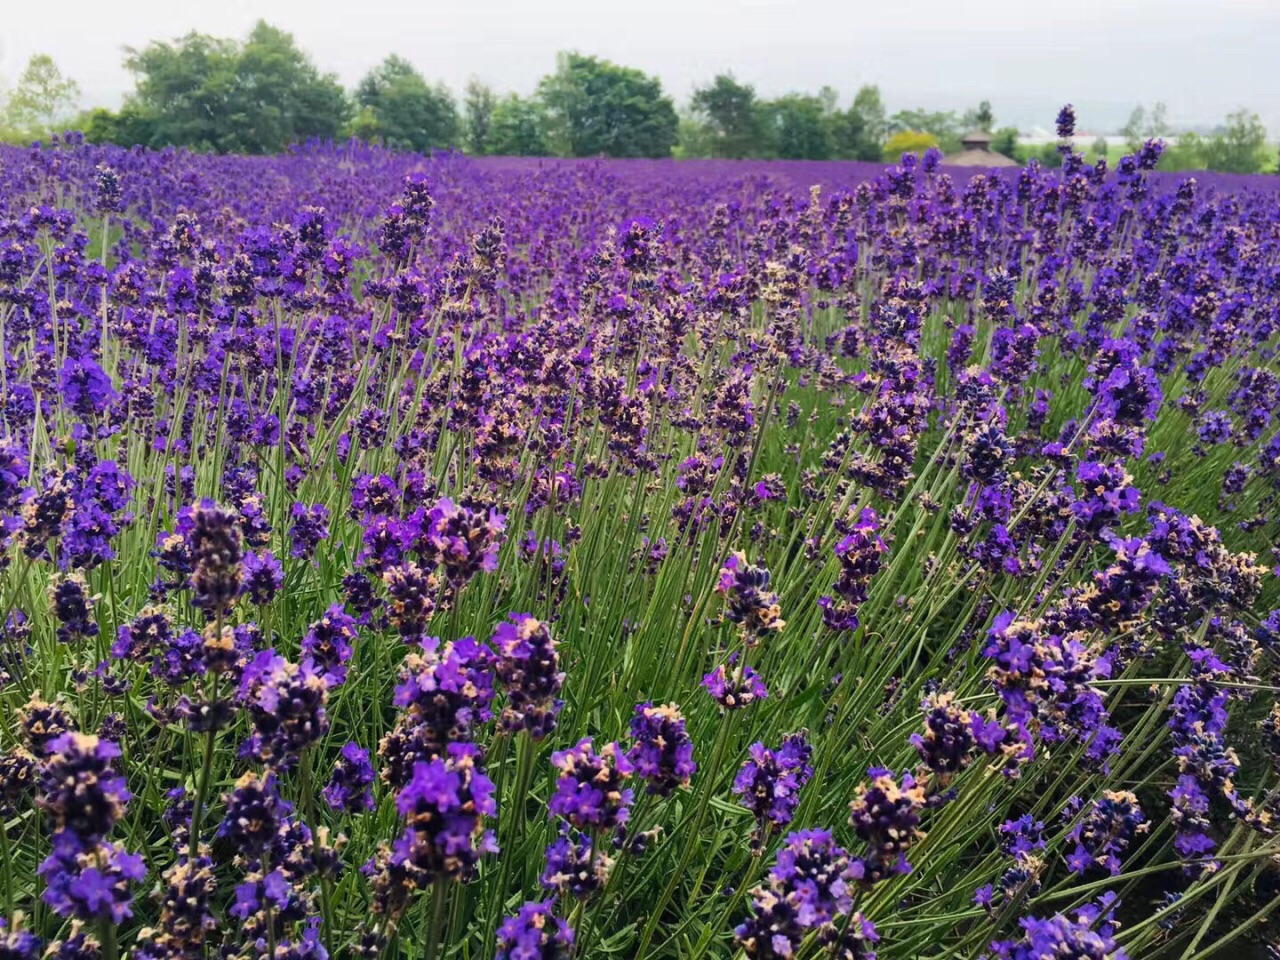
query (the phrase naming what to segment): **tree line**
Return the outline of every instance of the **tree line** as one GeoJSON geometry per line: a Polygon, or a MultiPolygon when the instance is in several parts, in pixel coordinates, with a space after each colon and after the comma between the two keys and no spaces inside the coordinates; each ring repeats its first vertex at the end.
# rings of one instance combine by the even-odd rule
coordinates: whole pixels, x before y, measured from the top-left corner
{"type": "MultiPolygon", "coordinates": [[[[998,127],[989,101],[965,112],[905,110],[887,114],[878,86],[863,85],[846,106],[832,87],[768,98],[727,72],[698,87],[681,110],[658,79],[637,69],[576,52],[564,52],[530,96],[499,92],[473,78],[458,97],[444,84],[430,82],[410,61],[392,53],[347,92],[334,74],[321,70],[288,33],[261,20],[242,41],[196,33],[127,50],[125,63],[136,84],[118,111],[98,107],[72,118],[80,90],[47,55],[35,56],[0,106],[0,138],[18,141],[46,136],[65,120],[92,141],[156,147],[174,145],[214,152],[272,153],[307,139],[338,140],[354,137],[408,150],[458,149],[475,154],[543,156],[682,157],[894,161],[902,154],[936,147],[948,154],[959,149],[963,133],[976,129],[991,133],[991,149],[1023,162],[1033,156],[1050,165],[1062,162],[1055,145],[1019,145],[1015,127],[998,127]]],[[[1240,110],[1211,138],[1182,134],[1162,158],[1162,166],[1256,172],[1267,162],[1266,132],[1256,114],[1240,110]]],[[[1163,104],[1148,111],[1138,107],[1123,134],[1138,147],[1147,136],[1170,136],[1163,104]]],[[[1099,143],[1092,152],[1106,155],[1107,143],[1099,143]]]]}

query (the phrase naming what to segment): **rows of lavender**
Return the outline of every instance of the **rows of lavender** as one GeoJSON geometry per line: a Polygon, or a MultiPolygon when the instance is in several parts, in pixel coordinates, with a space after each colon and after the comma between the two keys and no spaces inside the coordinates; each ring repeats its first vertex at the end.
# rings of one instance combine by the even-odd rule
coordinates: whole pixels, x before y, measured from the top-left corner
{"type": "Polygon", "coordinates": [[[1280,602],[1271,568],[1280,486],[1280,183],[1155,175],[1156,144],[1109,172],[1067,155],[1064,169],[974,175],[906,157],[900,167],[430,160],[351,144],[254,159],[91,147],[72,137],[50,148],[0,151],[0,957],[9,958],[771,958],[1192,958],[1262,939],[1279,890],[1280,602]]]}

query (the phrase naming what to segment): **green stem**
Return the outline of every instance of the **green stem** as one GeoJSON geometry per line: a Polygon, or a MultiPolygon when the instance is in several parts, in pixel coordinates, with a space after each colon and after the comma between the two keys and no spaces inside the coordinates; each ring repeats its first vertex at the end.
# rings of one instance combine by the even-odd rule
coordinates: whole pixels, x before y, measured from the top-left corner
{"type": "Polygon", "coordinates": [[[700,844],[702,826],[722,763],[735,717],[735,713],[731,711],[722,720],[715,744],[712,762],[704,781],[697,811],[694,817],[682,857],[676,870],[672,873],[660,899],[651,912],[640,943],[633,960],[644,960],[648,953],[648,948],[665,909],[674,895],[687,868],[700,844]]]}
{"type": "Polygon", "coordinates": [[[432,899],[431,916],[424,951],[424,960],[435,960],[443,933],[445,915],[449,889],[449,880],[436,880],[432,887],[432,899]]]}

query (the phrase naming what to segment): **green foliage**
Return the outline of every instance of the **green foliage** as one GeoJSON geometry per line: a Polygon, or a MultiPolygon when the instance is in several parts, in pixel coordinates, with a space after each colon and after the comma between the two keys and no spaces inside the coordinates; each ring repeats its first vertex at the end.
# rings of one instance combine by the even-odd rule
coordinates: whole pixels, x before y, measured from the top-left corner
{"type": "Polygon", "coordinates": [[[831,108],[822,97],[809,94],[792,93],[766,103],[762,109],[764,133],[767,140],[772,146],[772,155],[782,159],[826,160],[833,156],[830,128],[831,108]]]}
{"type": "Polygon", "coordinates": [[[977,107],[966,112],[962,121],[962,125],[965,131],[976,130],[990,133],[994,129],[995,121],[993,110],[990,101],[983,99],[977,107]]]}
{"type": "Polygon", "coordinates": [[[1016,160],[1018,156],[1017,151],[1017,140],[1018,132],[1015,127],[1003,127],[995,131],[989,148],[994,152],[1016,160]]]}
{"type": "Polygon", "coordinates": [[[546,112],[541,102],[535,98],[523,98],[515,94],[509,94],[494,105],[489,134],[488,152],[495,155],[512,156],[547,156],[552,153],[546,136],[547,120],[546,112]]]}
{"type": "Polygon", "coordinates": [[[125,64],[136,76],[137,90],[126,106],[146,122],[120,127],[145,132],[148,145],[176,144],[203,150],[249,153],[277,152],[290,144],[312,138],[331,139],[337,136],[347,115],[346,97],[333,74],[323,74],[295,44],[291,35],[260,20],[244,43],[193,33],[173,42],[155,42],[140,50],[130,50],[125,64]]]}
{"type": "Polygon", "coordinates": [[[1017,145],[1014,158],[1024,164],[1035,158],[1044,168],[1057,168],[1062,166],[1062,155],[1058,150],[1057,145],[1053,143],[1033,145],[1017,145]]]}
{"type": "Polygon", "coordinates": [[[1139,151],[1147,140],[1167,138],[1170,134],[1170,128],[1167,119],[1167,108],[1163,102],[1157,102],[1149,114],[1141,104],[1134,108],[1126,125],[1121,132],[1125,138],[1128,151],[1133,154],[1139,151]]]}
{"type": "Polygon", "coordinates": [[[359,107],[372,111],[375,121],[376,136],[389,146],[426,152],[431,149],[453,146],[458,142],[461,126],[457,108],[451,93],[442,84],[430,85],[413,65],[403,58],[393,54],[363,77],[356,89],[355,100],[359,107]]]}
{"type": "Polygon", "coordinates": [[[625,67],[591,56],[571,52],[560,54],[556,72],[543,78],[538,89],[549,119],[551,139],[558,151],[572,156],[665,157],[670,155],[677,138],[678,117],[671,99],[663,94],[660,81],[635,68],[625,67]]]}
{"type": "Polygon", "coordinates": [[[74,79],[64,76],[52,57],[46,54],[35,54],[27,62],[13,90],[3,99],[3,109],[0,113],[0,131],[6,139],[25,141],[46,137],[57,130],[59,123],[68,119],[73,112],[80,97],[80,88],[74,79]]]}
{"type": "Polygon", "coordinates": [[[1228,115],[1222,131],[1204,144],[1204,153],[1207,167],[1212,170],[1236,173],[1259,173],[1265,164],[1266,130],[1257,114],[1242,108],[1228,115]]]}
{"type": "MultiPolygon", "coordinates": [[[[899,111],[890,117],[888,123],[888,130],[890,134],[906,132],[922,132],[932,135],[938,147],[945,153],[951,153],[960,149],[960,121],[953,111],[930,111],[919,109],[899,111]]],[[[888,148],[886,144],[885,151],[887,156],[888,148]]]]}
{"type": "Polygon", "coordinates": [[[468,81],[464,96],[465,124],[465,142],[469,152],[482,155],[491,152],[493,114],[497,104],[498,99],[492,88],[473,77],[468,81]]]}
{"type": "Polygon", "coordinates": [[[717,157],[742,158],[761,155],[762,147],[762,118],[754,89],[751,85],[740,83],[729,73],[717,75],[710,84],[695,90],[691,102],[693,113],[705,128],[707,155],[717,157]]]}
{"type": "Polygon", "coordinates": [[[117,112],[102,108],[96,108],[80,115],[74,124],[84,135],[88,142],[98,144],[115,144],[125,146],[150,143],[156,140],[154,117],[134,103],[127,103],[117,112]]]}
{"type": "Polygon", "coordinates": [[[884,145],[883,152],[883,158],[885,162],[897,162],[900,157],[906,153],[922,154],[930,148],[938,146],[938,140],[932,133],[916,130],[902,130],[892,134],[884,145]]]}
{"type": "MultiPolygon", "coordinates": [[[[879,87],[875,85],[864,85],[856,92],[851,109],[861,117],[865,126],[865,137],[867,142],[874,142],[878,153],[880,145],[888,134],[885,110],[879,87]]],[[[873,156],[860,159],[875,159],[873,156]]]]}

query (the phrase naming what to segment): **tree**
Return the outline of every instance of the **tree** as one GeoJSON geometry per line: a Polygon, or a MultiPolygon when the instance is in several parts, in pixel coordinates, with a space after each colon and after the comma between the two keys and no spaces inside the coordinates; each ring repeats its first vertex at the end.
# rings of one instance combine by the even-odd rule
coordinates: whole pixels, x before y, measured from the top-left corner
{"type": "Polygon", "coordinates": [[[881,145],[887,135],[886,114],[878,85],[863,85],[855,95],[851,109],[861,117],[864,125],[864,137],[866,141],[875,145],[876,153],[875,157],[862,157],[858,159],[879,159],[881,145]]]}
{"type": "Polygon", "coordinates": [[[967,111],[963,119],[962,124],[966,131],[971,130],[978,130],[989,133],[993,130],[995,120],[991,104],[988,100],[982,100],[977,108],[967,111]]]}
{"type": "Polygon", "coordinates": [[[916,109],[900,111],[894,114],[888,121],[889,133],[912,132],[922,132],[930,134],[935,138],[939,147],[945,153],[954,152],[960,148],[959,122],[954,112],[946,111],[929,111],[916,109]]]}
{"type": "Polygon", "coordinates": [[[490,153],[493,115],[497,102],[497,97],[491,88],[473,76],[468,82],[465,90],[464,99],[467,150],[475,154],[490,153]]]}
{"type": "Polygon", "coordinates": [[[322,73],[294,43],[293,36],[260,20],[243,44],[192,32],[175,42],[155,42],[140,50],[130,50],[125,64],[136,76],[136,90],[126,104],[146,120],[150,146],[174,144],[209,150],[253,153],[276,152],[291,144],[311,138],[334,139],[346,119],[347,101],[334,75],[322,73]]]}
{"type": "Polygon", "coordinates": [[[369,71],[357,86],[355,97],[358,106],[372,111],[376,121],[376,133],[388,146],[422,152],[455,145],[459,138],[460,122],[456,105],[450,92],[442,84],[430,85],[410,62],[392,53],[378,66],[369,71]]]}
{"type": "Polygon", "coordinates": [[[695,117],[706,126],[710,156],[740,158],[760,155],[763,148],[760,116],[755,91],[751,85],[740,83],[729,73],[717,75],[708,85],[696,89],[690,102],[695,117]]]}
{"type": "Polygon", "coordinates": [[[1106,158],[1109,154],[1109,142],[1105,136],[1099,135],[1095,140],[1091,151],[1099,158],[1106,158]]]}
{"type": "Polygon", "coordinates": [[[1126,146],[1130,153],[1136,153],[1143,145],[1143,132],[1147,126],[1146,110],[1141,104],[1133,109],[1125,126],[1120,131],[1126,142],[1126,146]]]}
{"type": "Polygon", "coordinates": [[[890,136],[883,149],[883,158],[885,162],[897,162],[904,153],[922,154],[929,149],[938,147],[938,140],[933,134],[924,131],[905,130],[897,132],[890,136]]]}
{"type": "Polygon", "coordinates": [[[668,157],[676,141],[679,121],[672,100],[663,94],[660,81],[636,69],[617,65],[605,60],[572,52],[560,54],[556,72],[543,78],[539,86],[539,95],[547,111],[553,137],[561,151],[574,156],[606,155],[613,157],[668,157]]]}
{"type": "Polygon", "coordinates": [[[766,133],[774,155],[782,159],[826,160],[832,156],[832,145],[830,133],[830,102],[822,97],[809,94],[793,93],[766,103],[763,107],[766,133]]]}
{"type": "Polygon", "coordinates": [[[1012,159],[1017,159],[1017,144],[1018,130],[1014,127],[1002,127],[995,132],[990,143],[990,147],[993,152],[1006,156],[1012,159]]]}
{"type": "Polygon", "coordinates": [[[80,97],[80,88],[74,79],[64,76],[51,56],[44,54],[35,54],[27,62],[13,90],[6,99],[3,119],[0,125],[9,128],[14,135],[32,139],[44,136],[54,131],[59,122],[68,119],[74,110],[80,97]]]}
{"type": "Polygon", "coordinates": [[[551,154],[546,132],[547,120],[545,109],[539,100],[510,94],[496,102],[493,112],[490,133],[489,152],[495,155],[512,156],[546,156],[551,154]]]}
{"type": "Polygon", "coordinates": [[[1204,145],[1208,169],[1237,173],[1256,173],[1261,171],[1266,160],[1264,155],[1267,132],[1259,116],[1243,107],[1227,116],[1223,129],[1204,145]]]}
{"type": "Polygon", "coordinates": [[[98,144],[109,143],[127,147],[137,144],[148,144],[154,140],[154,122],[152,117],[135,104],[126,103],[117,113],[100,107],[81,114],[74,126],[81,131],[88,142],[98,144]]]}
{"type": "Polygon", "coordinates": [[[1149,114],[1142,105],[1137,105],[1131,113],[1128,121],[1121,131],[1125,138],[1127,150],[1131,153],[1137,153],[1148,140],[1169,137],[1170,129],[1167,118],[1167,106],[1162,102],[1156,102],[1149,114]]]}

